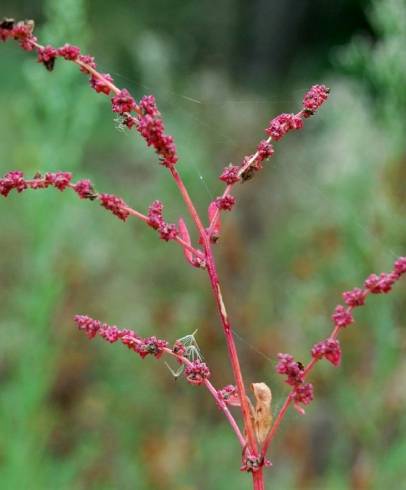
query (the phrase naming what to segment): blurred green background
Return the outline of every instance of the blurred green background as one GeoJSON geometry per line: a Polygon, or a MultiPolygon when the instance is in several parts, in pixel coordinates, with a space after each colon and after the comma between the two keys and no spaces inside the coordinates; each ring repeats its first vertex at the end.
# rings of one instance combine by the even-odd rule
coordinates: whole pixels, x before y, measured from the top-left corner
{"type": "MultiPolygon", "coordinates": [[[[275,156],[259,176],[239,188],[237,211],[224,218],[224,232],[216,252],[247,382],[266,381],[274,392],[273,411],[278,411],[288,388],[274,373],[276,354],[282,350],[306,362],[311,346],[330,332],[329,317],[343,290],[359,285],[370,272],[390,269],[395,257],[405,253],[406,165],[406,4],[405,0],[350,1],[244,0],[203,1],[123,0],[113,5],[99,0],[3,0],[1,16],[35,19],[42,44],[71,42],[96,56],[99,67],[136,96],[155,94],[171,135],[175,136],[181,160],[178,166],[201,213],[223,187],[217,177],[224,165],[252,152],[269,119],[280,112],[296,112],[306,89],[314,83],[326,83],[333,90],[328,104],[298,132],[277,143],[275,156]]],[[[211,490],[251,488],[249,478],[238,471],[241,453],[228,426],[204,390],[173,379],[163,363],[148,358],[144,361],[120,346],[88,341],[73,325],[73,314],[82,313],[149,335],[156,334],[172,341],[198,329],[198,341],[218,387],[232,381],[222,334],[205,274],[187,267],[177,245],[161,243],[153,232],[132,219],[126,225],[92,203],[50,190],[0,200],[0,489],[64,489],[211,490]]],[[[370,297],[368,306],[356,313],[357,325],[343,332],[344,364],[337,370],[322,362],[312,376],[316,398],[304,418],[291,411],[272,448],[273,468],[266,473],[269,489],[359,489],[406,488],[405,283],[388,296],[370,297]]],[[[154,198],[164,200],[169,221],[186,214],[173,182],[136,134],[119,131],[106,98],[90,90],[84,77],[74,65],[58,61],[54,72],[48,74],[32,55],[10,42],[0,46],[0,170],[20,169],[25,171],[70,170],[79,178],[91,178],[99,191],[116,193],[142,212],[154,198]]]]}

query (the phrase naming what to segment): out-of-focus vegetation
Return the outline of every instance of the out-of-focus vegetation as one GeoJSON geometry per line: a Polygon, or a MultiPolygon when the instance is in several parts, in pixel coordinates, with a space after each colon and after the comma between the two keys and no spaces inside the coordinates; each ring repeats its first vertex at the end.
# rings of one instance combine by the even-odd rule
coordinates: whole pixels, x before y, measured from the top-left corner
{"type": "MultiPolygon", "coordinates": [[[[359,285],[369,272],[389,269],[396,256],[405,253],[406,167],[405,129],[406,113],[406,3],[402,0],[316,2],[232,1],[218,3],[162,1],[121,2],[113,12],[106,2],[74,0],[38,2],[3,1],[4,15],[36,19],[43,43],[73,42],[96,54],[100,67],[137,95],[154,92],[182,157],[179,167],[201,212],[222,187],[216,178],[224,164],[252,151],[267,121],[277,113],[297,110],[304,91],[314,82],[325,82],[333,89],[330,101],[301,133],[288,135],[263,173],[239,189],[237,211],[224,220],[224,233],[216,252],[248,382],[265,381],[273,387],[275,412],[288,389],[274,373],[275,353],[287,351],[306,361],[312,344],[329,333],[329,316],[342,290],[359,285]]],[[[119,347],[89,342],[73,328],[72,315],[83,312],[106,321],[173,340],[199,328],[198,340],[218,386],[231,382],[222,335],[204,272],[189,269],[176,245],[161,243],[152,232],[136,222],[122,223],[93,204],[53,190],[10,197],[0,202],[0,489],[138,489],[142,490],[247,489],[248,479],[238,472],[240,452],[228,427],[204,391],[174,380],[161,362],[143,361],[119,347]]],[[[405,286],[401,284],[389,297],[370,297],[368,306],[357,313],[357,325],[343,333],[344,361],[339,371],[321,363],[313,376],[316,398],[304,418],[291,412],[273,447],[269,483],[279,489],[379,489],[406,485],[405,349],[405,286]]],[[[136,135],[121,132],[116,126],[107,99],[89,90],[85,77],[73,66],[59,61],[51,75],[14,44],[0,45],[0,104],[0,171],[19,168],[29,173],[59,169],[92,178],[99,190],[117,193],[142,211],[155,197],[164,200],[169,220],[186,213],[169,177],[136,135]]]]}

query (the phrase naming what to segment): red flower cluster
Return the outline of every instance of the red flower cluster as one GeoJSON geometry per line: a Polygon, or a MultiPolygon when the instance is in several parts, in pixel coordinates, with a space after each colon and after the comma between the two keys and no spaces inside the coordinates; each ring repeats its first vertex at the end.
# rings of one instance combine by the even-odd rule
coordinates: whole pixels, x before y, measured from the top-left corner
{"type": "Polygon", "coordinates": [[[302,365],[294,360],[293,355],[280,353],[278,355],[278,362],[276,368],[277,372],[287,376],[286,383],[292,386],[295,386],[303,382],[304,376],[304,369],[302,365]]]}
{"type": "Polygon", "coordinates": [[[39,63],[43,63],[46,68],[48,71],[52,71],[54,67],[56,57],[58,56],[58,51],[53,47],[49,45],[46,46],[37,50],[38,56],[38,61],[39,63]]]}
{"type": "Polygon", "coordinates": [[[311,351],[312,357],[319,360],[325,358],[335,366],[339,366],[341,359],[341,349],[340,344],[338,340],[333,338],[329,338],[314,345],[311,351]]]}
{"type": "Polygon", "coordinates": [[[225,197],[220,196],[216,198],[215,202],[218,209],[226,211],[230,211],[233,207],[236,201],[235,197],[234,197],[230,195],[223,196],[225,197]]]}
{"type": "Polygon", "coordinates": [[[209,369],[205,363],[198,359],[189,364],[185,368],[185,375],[187,380],[192,384],[197,385],[201,385],[205,379],[209,379],[211,374],[209,369]]]}
{"type": "Polygon", "coordinates": [[[331,90],[324,85],[314,85],[305,95],[303,99],[304,117],[308,117],[314,113],[327,99],[331,90]]]}
{"type": "Polygon", "coordinates": [[[17,192],[21,192],[27,189],[42,189],[52,186],[62,191],[69,187],[72,178],[72,174],[68,172],[58,172],[52,173],[48,171],[43,178],[40,174],[29,180],[25,179],[22,171],[10,171],[0,181],[0,194],[6,198],[12,189],[16,190],[17,192]]]}
{"type": "Polygon", "coordinates": [[[105,82],[109,82],[112,83],[113,81],[112,77],[108,73],[105,73],[101,74],[102,78],[99,78],[93,75],[91,77],[89,80],[90,86],[98,93],[104,93],[105,95],[109,95],[111,91],[111,86],[107,83],[105,82]]]}
{"type": "Polygon", "coordinates": [[[142,114],[138,120],[137,129],[145,140],[148,146],[154,147],[157,154],[159,155],[161,163],[168,168],[176,164],[178,159],[174,142],[173,137],[165,134],[164,131],[164,125],[162,119],[153,116],[149,113],[142,114]]]}
{"type": "Polygon", "coordinates": [[[100,194],[99,199],[102,206],[106,209],[110,211],[121,220],[125,221],[128,217],[130,215],[127,204],[120,198],[114,195],[110,194],[100,194]]]}
{"type": "Polygon", "coordinates": [[[224,388],[217,391],[219,398],[226,403],[233,406],[240,406],[240,401],[237,388],[235,385],[228,385],[224,387],[224,388]]]}
{"type": "Polygon", "coordinates": [[[156,338],[155,336],[151,337],[143,338],[137,335],[134,331],[126,329],[120,329],[115,326],[111,326],[84,315],[76,315],[74,319],[79,329],[85,332],[87,336],[91,339],[98,335],[110,343],[114,343],[120,340],[126,346],[144,358],[148,355],[152,355],[157,358],[161,357],[168,344],[166,340],[156,338]]]}
{"type": "Polygon", "coordinates": [[[230,164],[224,168],[222,173],[219,177],[219,179],[226,183],[228,185],[232,185],[239,181],[240,179],[239,172],[240,168],[241,167],[230,164]]]}
{"type": "Polygon", "coordinates": [[[281,114],[272,120],[271,121],[266,129],[266,134],[276,141],[279,140],[289,132],[293,130],[301,129],[303,126],[303,121],[300,115],[290,114],[283,113],[285,114],[281,114]]]}
{"type": "Polygon", "coordinates": [[[347,305],[351,307],[355,307],[364,305],[366,297],[367,297],[368,291],[358,288],[354,288],[353,290],[344,292],[342,295],[344,300],[347,305]]]}
{"type": "Polygon", "coordinates": [[[93,200],[97,198],[98,196],[94,189],[92,184],[90,180],[86,179],[84,179],[77,182],[77,183],[72,186],[74,190],[79,196],[82,199],[88,199],[93,200]]]}
{"type": "MultiPolygon", "coordinates": [[[[0,179],[0,195],[7,197],[11,190],[15,190],[21,192],[27,189],[45,189],[49,187],[53,187],[61,191],[70,188],[75,191],[80,198],[92,200],[98,199],[101,205],[123,221],[125,221],[130,214],[127,204],[120,198],[114,195],[108,194],[100,194],[96,193],[90,180],[86,179],[78,181],[76,184],[71,184],[72,176],[71,172],[48,172],[43,176],[38,173],[31,179],[25,179],[23,172],[17,171],[12,171],[7,173],[4,177],[0,179]]],[[[170,227],[165,233],[172,235],[174,233],[170,227]]]]}
{"type": "Polygon", "coordinates": [[[309,404],[313,399],[313,385],[304,382],[304,368],[302,364],[295,361],[291,355],[279,353],[278,356],[278,362],[276,368],[277,372],[287,376],[286,383],[293,387],[292,396],[296,407],[300,413],[304,413],[302,409],[297,404],[302,403],[305,405],[309,404]]]}
{"type": "Polygon", "coordinates": [[[346,327],[351,324],[354,320],[351,312],[351,308],[347,308],[347,309],[343,306],[341,305],[337,305],[339,306],[336,306],[335,310],[332,316],[332,319],[335,326],[342,328],[346,327]]]}
{"type": "Polygon", "coordinates": [[[133,97],[129,93],[125,88],[112,98],[112,111],[121,115],[137,110],[138,107],[133,97]]]}
{"type": "Polygon", "coordinates": [[[64,46],[58,49],[58,54],[66,60],[74,61],[77,60],[80,54],[80,48],[69,44],[65,44],[64,46]]]}
{"type": "Polygon", "coordinates": [[[113,89],[116,95],[112,98],[112,110],[121,116],[123,124],[130,129],[135,126],[148,145],[154,147],[156,152],[159,156],[162,164],[167,167],[171,167],[177,163],[178,159],[173,137],[165,134],[164,125],[154,99],[151,95],[142,97],[139,106],[126,88],[121,90],[113,86],[113,78],[108,74],[95,74],[90,71],[96,69],[96,63],[92,56],[80,54],[80,48],[69,44],[56,48],[49,45],[44,47],[37,44],[37,40],[33,35],[33,21],[26,21],[17,23],[12,19],[4,19],[0,24],[0,39],[4,41],[10,38],[18,40],[24,49],[29,50],[37,49],[38,61],[44,64],[47,70],[52,71],[57,57],[77,63],[82,71],[90,76],[90,86],[97,92],[109,95],[113,89]],[[140,117],[131,115],[134,110],[140,117]]]}
{"type": "Polygon", "coordinates": [[[148,225],[150,226],[159,232],[161,238],[166,241],[173,240],[178,236],[178,232],[174,224],[169,224],[164,220],[163,215],[163,205],[160,201],[156,200],[150,206],[148,210],[148,225]]]}
{"type": "Polygon", "coordinates": [[[391,291],[392,287],[399,278],[400,276],[395,270],[390,273],[381,273],[379,276],[375,274],[371,274],[366,280],[364,284],[368,291],[374,294],[387,293],[391,291]]]}
{"type": "Polygon", "coordinates": [[[16,23],[14,19],[4,18],[0,23],[0,38],[3,42],[11,38],[17,40],[22,48],[27,51],[32,51],[35,47],[35,43],[37,42],[37,38],[33,35],[34,23],[33,21],[23,21],[16,23]]]}

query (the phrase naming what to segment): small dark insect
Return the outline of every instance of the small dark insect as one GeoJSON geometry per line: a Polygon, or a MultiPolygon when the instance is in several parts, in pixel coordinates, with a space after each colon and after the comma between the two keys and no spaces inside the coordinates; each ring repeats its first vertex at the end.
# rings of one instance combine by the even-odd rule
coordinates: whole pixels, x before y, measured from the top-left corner
{"type": "Polygon", "coordinates": [[[0,23],[0,28],[6,30],[12,30],[14,26],[15,22],[15,19],[9,18],[3,18],[1,22],[0,23]]]}
{"type": "Polygon", "coordinates": [[[252,167],[254,166],[249,166],[241,175],[241,177],[243,181],[244,182],[252,179],[255,173],[255,168],[252,167]]]}
{"type": "Polygon", "coordinates": [[[297,365],[301,371],[304,371],[305,367],[304,368],[303,362],[302,364],[299,360],[297,363],[297,365]]]}
{"type": "Polygon", "coordinates": [[[44,66],[45,66],[48,71],[53,71],[55,63],[55,58],[50,58],[49,60],[45,61],[43,61],[44,66]]]}

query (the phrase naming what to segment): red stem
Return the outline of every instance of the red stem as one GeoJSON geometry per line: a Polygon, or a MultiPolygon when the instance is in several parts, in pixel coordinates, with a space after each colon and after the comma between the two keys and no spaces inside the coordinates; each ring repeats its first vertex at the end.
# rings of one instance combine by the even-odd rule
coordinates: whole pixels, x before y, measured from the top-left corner
{"type": "Polygon", "coordinates": [[[241,404],[241,408],[247,440],[249,450],[252,455],[257,456],[258,453],[256,440],[253,427],[244,383],[237,351],[232,333],[232,329],[222,297],[216,266],[208,235],[203,225],[186,188],[177,170],[172,166],[169,170],[176,183],[202,239],[206,255],[207,269],[213,293],[224,331],[230,361],[241,404]]]}
{"type": "Polygon", "coordinates": [[[253,489],[256,490],[265,490],[264,479],[263,471],[263,467],[260,468],[260,469],[252,473],[253,481],[253,489]]]}

